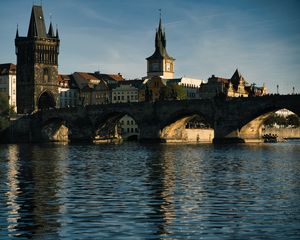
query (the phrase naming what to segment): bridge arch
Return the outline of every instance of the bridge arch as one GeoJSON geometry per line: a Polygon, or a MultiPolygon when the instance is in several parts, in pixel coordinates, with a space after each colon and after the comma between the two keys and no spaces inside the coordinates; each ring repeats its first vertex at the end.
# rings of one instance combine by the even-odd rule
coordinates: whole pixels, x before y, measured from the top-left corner
{"type": "Polygon", "coordinates": [[[48,119],[46,121],[42,123],[41,130],[41,136],[43,141],[52,142],[69,142],[70,138],[71,130],[70,132],[71,126],[70,128],[71,124],[64,119],[59,117],[56,117],[48,119]]]}
{"type": "Polygon", "coordinates": [[[114,111],[106,114],[102,114],[96,119],[93,132],[94,132],[94,141],[99,142],[112,142],[125,140],[130,139],[139,139],[139,123],[137,119],[130,113],[125,111],[114,111]]]}
{"type": "Polygon", "coordinates": [[[214,135],[213,125],[213,121],[207,117],[202,113],[197,111],[188,111],[182,110],[174,113],[161,124],[160,131],[160,137],[162,141],[167,142],[212,142],[214,135]]]}
{"type": "Polygon", "coordinates": [[[74,142],[87,141],[91,141],[92,137],[91,125],[92,125],[88,119],[83,119],[79,118],[74,119],[70,119],[66,117],[56,116],[58,117],[51,117],[41,123],[40,131],[40,135],[43,141],[52,142],[74,142]]]}
{"type": "Polygon", "coordinates": [[[240,119],[237,128],[237,130],[230,133],[229,136],[236,137],[240,139],[244,142],[259,142],[263,141],[262,137],[263,133],[263,125],[266,119],[274,113],[279,110],[283,109],[287,109],[295,114],[299,117],[300,109],[295,104],[291,104],[287,102],[283,102],[279,104],[274,104],[261,108],[257,108],[257,110],[249,111],[249,114],[240,114],[245,117],[240,119]]]}

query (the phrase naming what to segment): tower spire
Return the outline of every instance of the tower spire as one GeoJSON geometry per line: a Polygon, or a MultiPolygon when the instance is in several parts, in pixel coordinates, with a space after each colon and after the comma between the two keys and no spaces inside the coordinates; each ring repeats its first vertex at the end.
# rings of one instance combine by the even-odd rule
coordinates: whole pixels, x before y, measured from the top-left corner
{"type": "Polygon", "coordinates": [[[56,38],[59,39],[58,26],[56,24],[56,38]]]}
{"type": "Polygon", "coordinates": [[[54,34],[52,23],[52,15],[50,12],[50,24],[48,32],[48,37],[52,37],[50,38],[55,37],[54,34]]]}
{"type": "Polygon", "coordinates": [[[158,31],[161,30],[162,32],[162,18],[161,9],[159,9],[159,16],[160,14],[159,22],[159,26],[158,31]]]}
{"type": "Polygon", "coordinates": [[[168,55],[166,48],[166,39],[165,32],[163,28],[162,20],[161,9],[159,9],[159,21],[158,28],[156,28],[155,39],[155,50],[153,54],[149,57],[147,58],[146,59],[148,63],[147,68],[147,75],[150,76],[161,76],[164,78],[172,79],[174,76],[174,63],[175,59],[172,57],[168,55]]]}
{"type": "Polygon", "coordinates": [[[18,27],[18,23],[17,25],[16,36],[17,39],[19,36],[18,27]]]}
{"type": "Polygon", "coordinates": [[[43,7],[39,6],[34,5],[32,8],[32,10],[30,20],[27,37],[32,37],[45,38],[46,36],[46,31],[43,13],[42,8],[43,7]]]}
{"type": "Polygon", "coordinates": [[[52,25],[52,22],[50,22],[50,24],[48,32],[48,37],[54,37],[54,33],[52,25]]]}

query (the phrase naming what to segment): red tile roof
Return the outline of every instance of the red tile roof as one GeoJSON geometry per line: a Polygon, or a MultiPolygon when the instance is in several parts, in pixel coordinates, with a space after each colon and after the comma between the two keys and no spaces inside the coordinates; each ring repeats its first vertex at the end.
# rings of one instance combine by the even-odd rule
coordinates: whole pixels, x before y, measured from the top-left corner
{"type": "Polygon", "coordinates": [[[84,79],[88,81],[93,80],[100,80],[95,76],[93,75],[95,74],[84,72],[75,72],[82,77],[84,79]]]}

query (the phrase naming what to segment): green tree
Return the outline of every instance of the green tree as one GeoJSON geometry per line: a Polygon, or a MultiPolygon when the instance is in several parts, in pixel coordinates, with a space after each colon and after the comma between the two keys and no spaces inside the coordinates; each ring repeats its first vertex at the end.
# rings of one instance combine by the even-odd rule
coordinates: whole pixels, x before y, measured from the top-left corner
{"type": "Polygon", "coordinates": [[[6,94],[0,93],[0,115],[7,113],[9,109],[9,105],[8,96],[6,94]]]}
{"type": "Polygon", "coordinates": [[[171,99],[171,92],[172,94],[171,89],[169,86],[163,86],[162,88],[161,86],[160,93],[159,97],[160,95],[160,100],[167,100],[171,99]]]}
{"type": "Polygon", "coordinates": [[[0,131],[5,128],[9,125],[9,115],[10,109],[9,105],[8,96],[6,94],[0,93],[0,131]]]}
{"type": "Polygon", "coordinates": [[[187,94],[186,90],[183,86],[179,85],[173,85],[172,88],[173,93],[177,96],[174,96],[176,100],[177,99],[181,99],[179,100],[187,99],[187,94]]]}
{"type": "Polygon", "coordinates": [[[294,127],[299,127],[300,125],[300,121],[299,117],[295,114],[291,114],[293,115],[288,115],[287,118],[287,124],[294,127]]]}
{"type": "Polygon", "coordinates": [[[163,100],[173,100],[177,99],[178,100],[182,100],[187,98],[187,94],[185,89],[183,86],[177,85],[174,84],[174,85],[165,86],[160,89],[160,99],[163,100]]]}
{"type": "Polygon", "coordinates": [[[285,117],[274,113],[273,113],[264,121],[264,125],[270,127],[274,126],[276,124],[282,126],[286,126],[288,125],[287,120],[285,117]]]}

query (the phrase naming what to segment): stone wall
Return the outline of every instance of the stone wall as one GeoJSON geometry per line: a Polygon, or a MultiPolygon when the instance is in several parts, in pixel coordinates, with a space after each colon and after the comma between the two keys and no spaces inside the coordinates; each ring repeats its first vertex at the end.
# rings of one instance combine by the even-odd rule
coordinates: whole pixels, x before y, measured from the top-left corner
{"type": "Polygon", "coordinates": [[[186,137],[187,142],[206,142],[210,143],[213,141],[214,135],[214,130],[212,129],[185,129],[184,132],[184,134],[186,137]]]}
{"type": "Polygon", "coordinates": [[[182,142],[187,143],[191,142],[196,143],[212,143],[214,136],[214,130],[212,129],[185,129],[183,130],[182,131],[182,138],[180,139],[167,139],[164,141],[169,142],[182,142]]]}
{"type": "Polygon", "coordinates": [[[31,131],[31,119],[30,119],[26,117],[22,117],[14,120],[11,120],[9,128],[6,129],[6,130],[1,137],[1,142],[9,143],[26,142],[31,142],[32,138],[31,131]]]}

